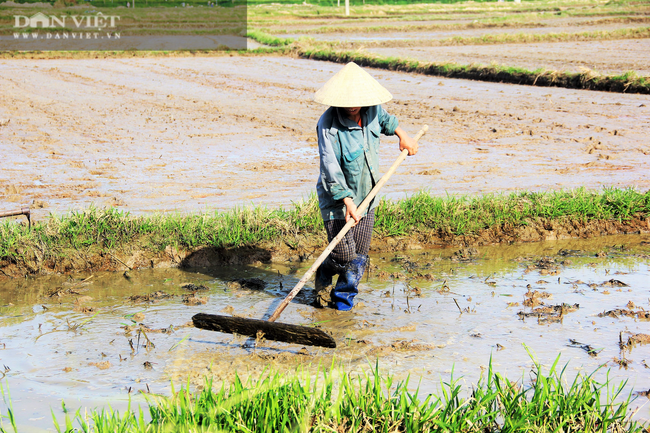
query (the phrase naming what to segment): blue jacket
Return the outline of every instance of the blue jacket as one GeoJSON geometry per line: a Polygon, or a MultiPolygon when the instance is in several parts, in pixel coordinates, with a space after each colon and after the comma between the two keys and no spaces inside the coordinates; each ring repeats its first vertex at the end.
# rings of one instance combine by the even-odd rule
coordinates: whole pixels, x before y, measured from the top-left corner
{"type": "MultiPolygon", "coordinates": [[[[346,116],[342,110],[331,107],[322,115],[317,125],[317,130],[320,159],[320,174],[317,185],[317,192],[323,221],[345,218],[344,198],[351,197],[358,207],[381,177],[378,170],[379,134],[394,135],[398,124],[397,118],[387,113],[381,106],[365,107],[361,112],[363,128],[346,116]]],[[[368,211],[376,206],[374,200],[368,211]]]]}

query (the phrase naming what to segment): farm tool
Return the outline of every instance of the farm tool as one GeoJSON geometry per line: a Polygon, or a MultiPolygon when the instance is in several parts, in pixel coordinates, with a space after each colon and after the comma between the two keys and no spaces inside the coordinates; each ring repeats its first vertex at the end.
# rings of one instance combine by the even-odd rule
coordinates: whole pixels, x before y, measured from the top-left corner
{"type": "Polygon", "coordinates": [[[29,228],[31,228],[31,219],[30,208],[28,207],[24,207],[19,210],[11,211],[6,211],[0,212],[0,218],[5,217],[24,215],[27,217],[29,228]]]}
{"type": "MultiPolygon", "coordinates": [[[[354,220],[351,218],[316,260],[302,278],[284,299],[267,320],[262,320],[246,318],[199,313],[191,317],[195,327],[219,332],[243,335],[256,338],[262,337],[266,339],[290,343],[335,348],[336,343],[332,336],[317,328],[275,322],[290,302],[298,293],[332,251],[354,224],[354,220]]],[[[363,213],[375,196],[404,160],[408,154],[408,150],[403,150],[395,162],[374,187],[358,208],[358,213],[363,213]]],[[[429,128],[425,124],[415,137],[416,142],[429,128]]]]}

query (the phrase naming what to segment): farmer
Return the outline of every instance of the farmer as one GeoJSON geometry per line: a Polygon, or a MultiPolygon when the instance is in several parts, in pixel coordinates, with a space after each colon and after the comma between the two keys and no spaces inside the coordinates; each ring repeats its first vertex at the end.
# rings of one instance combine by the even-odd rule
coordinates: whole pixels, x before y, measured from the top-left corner
{"type": "Polygon", "coordinates": [[[378,163],[379,139],[380,133],[399,136],[399,151],[407,149],[409,155],[416,155],[418,148],[417,142],[399,127],[397,118],[387,113],[380,105],[392,99],[392,95],[363,69],[351,61],[335,75],[315,94],[314,101],[329,106],[320,119],[317,125],[318,142],[320,158],[320,174],[317,185],[319,204],[329,243],[352,217],[356,223],[316,271],[315,284],[317,295],[315,306],[327,306],[346,311],[353,308],[358,285],[368,262],[368,255],[374,223],[376,200],[372,202],[364,214],[358,213],[357,208],[380,179],[378,163]],[[339,275],[336,285],[332,288],[333,276],[339,275]]]}

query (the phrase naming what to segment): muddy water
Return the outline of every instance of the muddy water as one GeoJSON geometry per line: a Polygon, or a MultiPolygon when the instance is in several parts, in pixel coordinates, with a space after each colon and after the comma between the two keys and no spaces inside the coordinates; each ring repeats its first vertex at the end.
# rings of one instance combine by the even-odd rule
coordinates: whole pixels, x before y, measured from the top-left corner
{"type": "MultiPolygon", "coordinates": [[[[193,385],[201,385],[206,374],[219,381],[232,379],[234,371],[253,376],[268,366],[291,370],[300,364],[329,365],[334,358],[348,370],[362,369],[377,358],[382,369],[402,379],[408,375],[421,380],[422,393],[436,391],[441,378],[462,377],[467,384],[475,382],[491,358],[496,369],[516,380],[533,365],[524,345],[548,368],[560,353],[562,364],[569,363],[568,376],[606,366],[615,381],[629,379],[628,390],[646,391],[650,346],[637,346],[624,353],[628,368],[621,367],[620,337],[625,342],[633,334],[650,332],[647,321],[626,317],[599,317],[599,313],[615,309],[639,312],[650,309],[650,235],[627,235],[583,241],[572,240],[465,250],[434,250],[372,255],[370,276],[361,282],[358,306],[350,313],[308,307],[309,287],[284,312],[280,321],[304,325],[316,323],[333,334],[340,347],[333,350],[264,341],[255,348],[248,339],[187,327],[192,315],[198,312],[229,314],[260,318],[271,312],[311,263],[288,266],[273,264],[234,268],[148,270],[138,272],[46,277],[22,280],[5,280],[0,283],[0,364],[7,367],[3,383],[9,387],[18,422],[25,430],[51,427],[50,407],[61,418],[60,401],[64,399],[69,409],[112,406],[124,410],[130,396],[136,404],[143,403],[144,392],[169,394],[169,383],[190,380],[193,385]],[[568,304],[563,315],[521,317],[532,310],[523,304],[536,290],[539,307],[568,304]],[[267,287],[257,290],[242,288],[229,282],[236,278],[261,278],[267,287]],[[185,282],[195,284],[193,292],[182,286],[185,282]],[[195,305],[182,301],[190,293],[195,305]],[[598,354],[587,354],[587,344],[598,354]]],[[[643,408],[636,416],[648,419],[648,410],[643,408]]]]}
{"type": "MultiPolygon", "coordinates": [[[[135,213],[224,209],[251,203],[285,207],[313,192],[319,167],[314,128],[325,107],[311,101],[315,91],[342,67],[338,64],[277,57],[232,57],[208,58],[102,59],[54,60],[0,60],[0,119],[10,120],[0,131],[0,209],[10,210],[31,204],[35,220],[91,205],[112,206],[135,213]]],[[[431,126],[416,157],[407,159],[382,192],[393,199],[426,188],[434,194],[503,192],[521,189],[546,190],[587,186],[595,189],[605,186],[649,188],[650,150],[647,139],[649,129],[647,96],[454,80],[389,71],[370,70],[371,74],[396,97],[384,107],[399,118],[401,127],[413,134],[424,124],[431,126]]],[[[400,152],[395,137],[383,138],[380,167],[388,168],[400,152]]]]}

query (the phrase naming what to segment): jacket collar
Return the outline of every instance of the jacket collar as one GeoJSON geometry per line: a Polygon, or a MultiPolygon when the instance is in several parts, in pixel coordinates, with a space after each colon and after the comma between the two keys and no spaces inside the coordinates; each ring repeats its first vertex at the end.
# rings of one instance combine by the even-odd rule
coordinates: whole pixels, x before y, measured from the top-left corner
{"type": "MultiPolygon", "coordinates": [[[[343,126],[349,129],[362,129],[357,123],[350,119],[345,115],[343,110],[337,107],[335,109],[337,113],[339,123],[343,126]]],[[[366,114],[367,110],[366,107],[362,107],[361,112],[362,122],[365,126],[366,123],[366,114]]]]}

